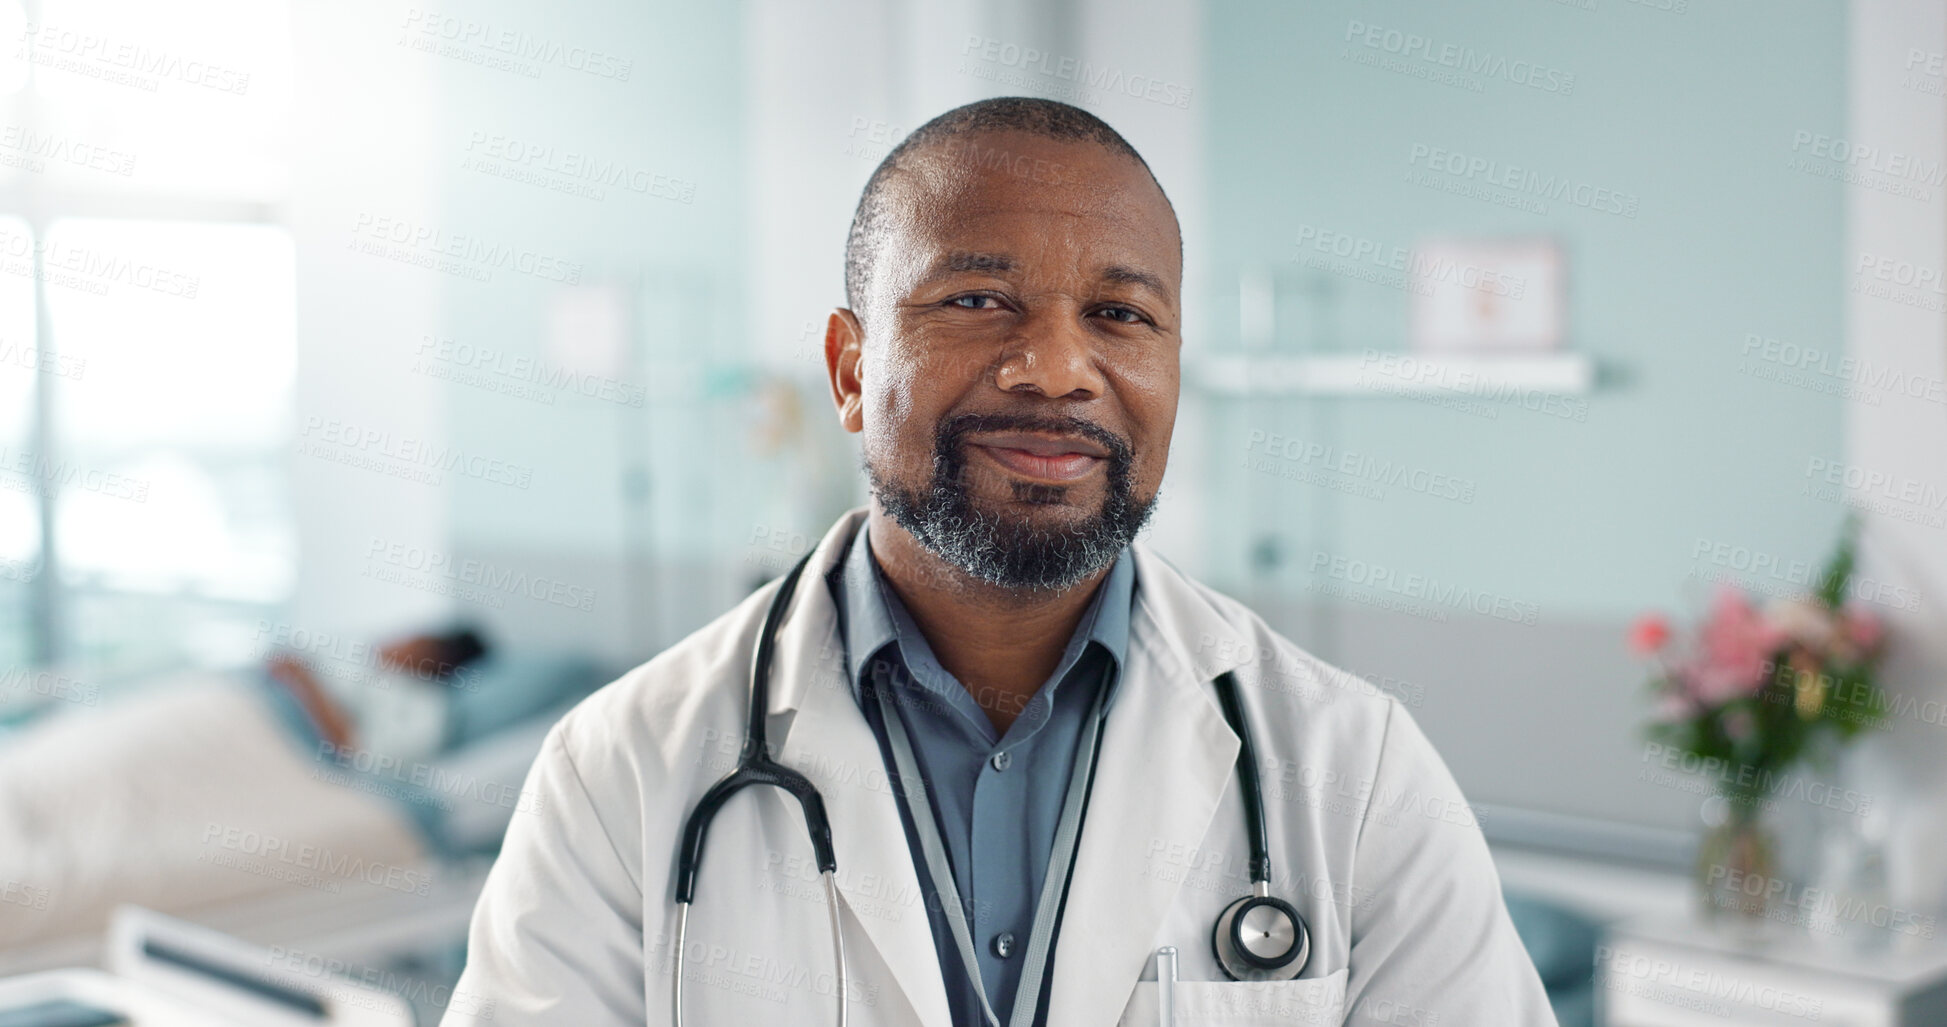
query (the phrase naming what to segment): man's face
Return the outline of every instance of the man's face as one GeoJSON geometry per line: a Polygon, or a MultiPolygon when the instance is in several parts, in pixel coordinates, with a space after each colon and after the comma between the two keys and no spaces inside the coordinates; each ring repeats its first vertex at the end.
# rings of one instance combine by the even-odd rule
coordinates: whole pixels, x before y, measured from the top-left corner
{"type": "Polygon", "coordinates": [[[1093,143],[1052,140],[1012,131],[967,135],[927,150],[892,185],[893,226],[879,252],[859,322],[838,311],[827,334],[827,356],[844,425],[862,434],[865,463],[881,506],[927,548],[977,577],[1011,589],[1064,589],[1109,563],[1145,520],[1163,477],[1178,399],[1180,248],[1176,222],[1161,192],[1136,162],[1093,143]]]}

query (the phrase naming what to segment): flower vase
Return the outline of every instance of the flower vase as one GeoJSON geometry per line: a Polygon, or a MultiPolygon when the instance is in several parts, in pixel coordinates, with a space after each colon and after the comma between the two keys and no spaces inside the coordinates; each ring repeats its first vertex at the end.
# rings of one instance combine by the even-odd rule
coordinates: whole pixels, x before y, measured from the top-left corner
{"type": "Polygon", "coordinates": [[[1719,797],[1725,812],[1722,821],[1708,829],[1699,847],[1694,882],[1704,921],[1739,933],[1756,932],[1764,923],[1768,914],[1767,899],[1778,880],[1778,837],[1764,815],[1767,802],[1758,796],[1719,797]]]}

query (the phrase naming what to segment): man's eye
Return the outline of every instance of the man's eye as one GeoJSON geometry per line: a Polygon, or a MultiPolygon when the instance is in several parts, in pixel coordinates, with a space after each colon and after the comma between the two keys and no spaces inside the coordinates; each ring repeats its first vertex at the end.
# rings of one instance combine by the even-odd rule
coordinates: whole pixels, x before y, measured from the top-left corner
{"type": "Polygon", "coordinates": [[[1148,320],[1139,313],[1127,307],[1112,306],[1103,308],[1098,313],[1108,314],[1113,319],[1126,324],[1142,323],[1148,320]]]}
{"type": "Polygon", "coordinates": [[[999,303],[995,297],[983,295],[968,295],[954,297],[945,302],[949,305],[958,306],[962,309],[989,309],[977,305],[985,303],[999,303]]]}

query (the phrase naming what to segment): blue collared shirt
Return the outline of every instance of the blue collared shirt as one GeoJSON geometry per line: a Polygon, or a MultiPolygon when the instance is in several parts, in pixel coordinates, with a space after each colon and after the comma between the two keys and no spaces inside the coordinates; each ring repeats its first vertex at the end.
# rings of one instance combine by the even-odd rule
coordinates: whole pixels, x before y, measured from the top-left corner
{"type": "MultiPolygon", "coordinates": [[[[1125,547],[1086,609],[1050,678],[1034,694],[1002,735],[972,694],[940,665],[930,646],[872,558],[867,529],[861,524],[848,553],[827,579],[838,609],[850,684],[886,755],[889,751],[877,701],[866,688],[890,688],[934,806],[958,891],[966,909],[988,1001],[1003,1024],[1009,1018],[1078,745],[1098,687],[1108,687],[1105,708],[1112,702],[1127,646],[1135,584],[1134,561],[1125,547]]],[[[911,824],[913,811],[902,799],[900,803],[955,1023],[981,1023],[978,999],[946,921],[911,824]]],[[[1042,982],[1044,1000],[1052,973],[1042,982]]]]}

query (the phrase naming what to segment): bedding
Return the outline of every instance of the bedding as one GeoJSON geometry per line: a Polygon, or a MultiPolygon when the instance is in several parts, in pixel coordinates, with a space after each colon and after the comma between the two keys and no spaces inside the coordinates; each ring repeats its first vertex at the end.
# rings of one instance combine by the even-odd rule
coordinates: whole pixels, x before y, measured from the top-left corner
{"type": "Polygon", "coordinates": [[[347,785],[299,745],[251,672],[182,672],[111,704],[56,713],[0,744],[0,949],[101,930],[115,904],[130,902],[167,912],[282,890],[306,888],[332,894],[366,884],[423,894],[430,884],[425,838],[407,810],[379,793],[347,785]]]}

